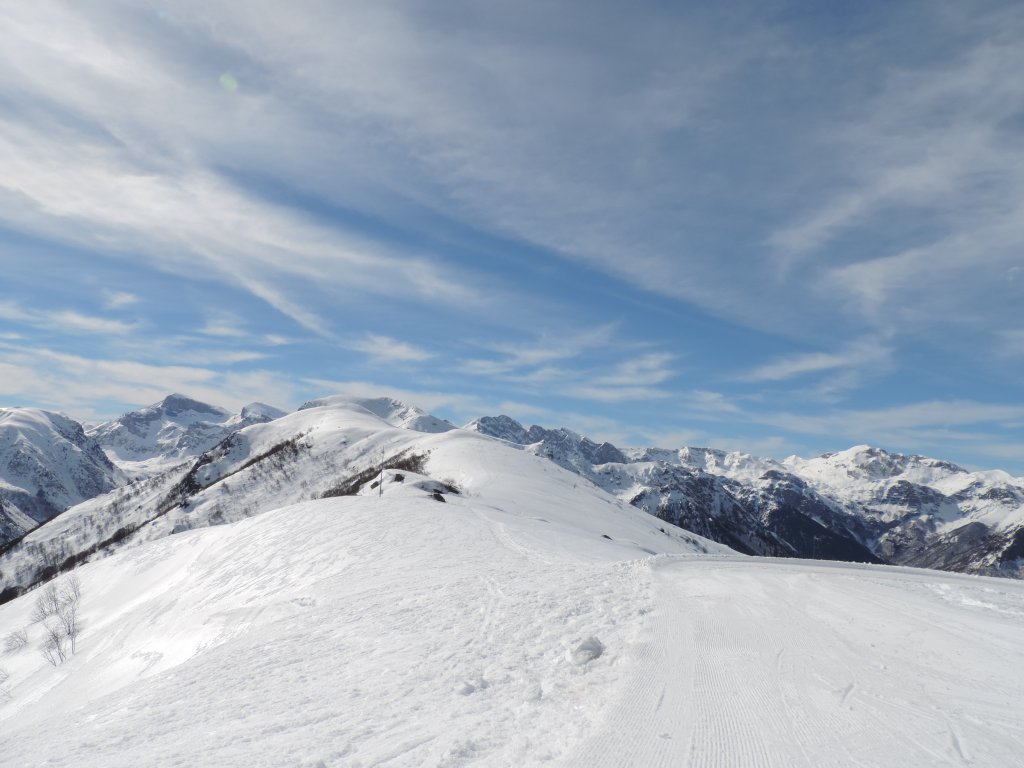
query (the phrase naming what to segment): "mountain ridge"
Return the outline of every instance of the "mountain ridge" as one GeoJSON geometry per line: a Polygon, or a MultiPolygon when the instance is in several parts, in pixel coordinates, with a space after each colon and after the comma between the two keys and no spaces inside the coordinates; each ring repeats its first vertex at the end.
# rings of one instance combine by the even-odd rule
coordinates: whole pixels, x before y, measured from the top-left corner
{"type": "MultiPolygon", "coordinates": [[[[385,466],[413,466],[421,459],[397,446],[439,435],[473,432],[546,460],[619,500],[662,520],[746,554],[902,564],[1020,578],[1024,552],[1024,482],[998,471],[970,472],[950,462],[859,446],[809,459],[794,457],[779,460],[710,448],[620,448],[564,428],[526,427],[509,416],[483,416],[461,428],[393,398],[324,397],[311,400],[291,414],[255,402],[236,414],[176,393],[159,402],[87,431],[66,416],[61,428],[87,441],[110,464],[115,478],[103,492],[51,512],[52,520],[11,551],[9,545],[41,522],[25,516],[0,493],[0,516],[12,531],[0,545],[0,590],[20,590],[53,573],[123,544],[241,519],[275,507],[338,493],[358,492],[385,466]],[[408,436],[381,454],[365,450],[366,441],[376,432],[408,436]]],[[[442,496],[460,485],[457,477],[435,477],[432,491],[442,496]]]]}
{"type": "Polygon", "coordinates": [[[807,459],[791,456],[781,461],[711,448],[619,448],[609,443],[599,444],[570,430],[526,427],[509,416],[480,417],[464,427],[513,443],[550,459],[653,514],[751,554],[886,562],[993,575],[1021,576],[1024,563],[1019,553],[1024,537],[1024,481],[999,470],[971,472],[951,462],[915,454],[899,454],[865,444],[807,459]]]}

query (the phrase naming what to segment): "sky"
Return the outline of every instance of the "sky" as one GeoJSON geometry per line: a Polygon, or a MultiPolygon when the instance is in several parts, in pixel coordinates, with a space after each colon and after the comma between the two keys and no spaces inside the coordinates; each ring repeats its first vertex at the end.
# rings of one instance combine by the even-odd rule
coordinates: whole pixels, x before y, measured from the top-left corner
{"type": "Polygon", "coordinates": [[[0,403],[44,407],[95,423],[178,392],[233,409],[257,400],[288,409],[325,394],[391,395],[458,423],[497,413],[626,445],[705,445],[769,456],[814,455],[863,443],[1024,475],[1024,29],[1024,5],[1007,1],[943,0],[848,3],[471,0],[278,2],[35,0],[0,5],[0,403]]]}

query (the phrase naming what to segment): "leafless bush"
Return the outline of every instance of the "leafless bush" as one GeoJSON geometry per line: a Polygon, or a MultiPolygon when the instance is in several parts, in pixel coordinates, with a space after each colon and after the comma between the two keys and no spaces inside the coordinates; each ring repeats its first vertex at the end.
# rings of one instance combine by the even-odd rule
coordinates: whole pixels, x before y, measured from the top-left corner
{"type": "Polygon", "coordinates": [[[45,625],[45,638],[41,650],[42,655],[51,665],[56,666],[65,661],[68,655],[68,647],[67,640],[63,633],[61,625],[55,622],[50,622],[45,625]]]}
{"type": "Polygon", "coordinates": [[[7,685],[9,678],[9,674],[2,668],[0,668],[0,702],[9,699],[11,695],[7,685]]]}
{"type": "Polygon", "coordinates": [[[61,600],[57,585],[56,583],[52,582],[42,589],[41,593],[36,599],[34,608],[31,614],[31,619],[33,623],[39,623],[43,622],[48,618],[56,614],[60,608],[61,600]]]}
{"type": "Polygon", "coordinates": [[[28,643],[28,635],[25,629],[13,631],[6,636],[4,640],[4,651],[9,654],[14,653],[25,647],[28,643]]]}
{"type": "Polygon", "coordinates": [[[45,659],[55,667],[66,660],[68,656],[77,651],[77,639],[80,632],[79,607],[81,596],[81,583],[78,577],[72,573],[61,585],[50,584],[37,600],[32,616],[34,621],[42,621],[44,628],[44,640],[41,651],[45,659]]]}

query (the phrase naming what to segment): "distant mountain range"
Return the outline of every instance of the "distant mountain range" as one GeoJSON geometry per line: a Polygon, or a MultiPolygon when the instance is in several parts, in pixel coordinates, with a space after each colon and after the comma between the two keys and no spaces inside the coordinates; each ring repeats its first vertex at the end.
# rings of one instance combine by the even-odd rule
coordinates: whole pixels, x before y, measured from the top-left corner
{"type": "MultiPolygon", "coordinates": [[[[155,538],[186,529],[229,522],[301,500],[363,491],[381,467],[420,469],[432,435],[458,432],[456,426],[397,400],[330,397],[311,401],[292,414],[255,402],[235,414],[178,394],[90,429],[65,416],[31,408],[0,408],[0,591],[8,596],[56,572],[130,542],[155,538]],[[364,413],[387,434],[350,426],[352,412],[364,413]]],[[[589,484],[668,523],[746,554],[887,563],[1020,578],[1024,573],[1024,480],[999,471],[971,472],[948,462],[860,446],[810,459],[793,457],[780,461],[705,448],[622,448],[591,440],[570,430],[527,427],[506,416],[485,416],[462,429],[496,439],[511,451],[524,451],[553,462],[589,484]]],[[[458,478],[438,477],[433,491],[442,496],[458,488],[458,478]]]]}
{"type": "Polygon", "coordinates": [[[970,472],[954,464],[921,456],[896,454],[864,445],[810,459],[794,457],[781,461],[705,448],[657,449],[621,449],[608,443],[598,444],[569,430],[526,427],[506,416],[480,418],[465,427],[501,439],[549,459],[652,514],[748,554],[890,563],[982,574],[1020,577],[1024,551],[1024,480],[999,471],[970,472]]]}

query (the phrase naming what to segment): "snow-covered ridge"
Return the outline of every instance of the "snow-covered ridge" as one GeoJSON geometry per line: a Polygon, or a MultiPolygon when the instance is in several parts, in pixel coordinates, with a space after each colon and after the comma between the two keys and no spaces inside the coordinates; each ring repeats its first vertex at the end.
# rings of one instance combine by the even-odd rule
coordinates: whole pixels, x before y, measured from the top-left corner
{"type": "Polygon", "coordinates": [[[0,413],[0,546],[71,506],[111,490],[125,479],[107,458],[96,441],[87,436],[79,423],[64,415],[33,408],[1,408],[0,413]]]}
{"type": "Polygon", "coordinates": [[[600,445],[567,429],[527,428],[507,416],[479,418],[466,427],[517,444],[587,478],[621,498],[663,518],[750,553],[893,562],[1001,575],[1020,575],[1024,559],[1024,481],[999,471],[970,472],[952,463],[916,455],[903,455],[864,445],[810,459],[791,457],[781,462],[744,453],[705,448],[618,448],[607,443],[600,445]]]}
{"type": "MultiPolygon", "coordinates": [[[[507,416],[484,416],[463,429],[500,440],[507,445],[551,461],[618,498],[657,517],[751,554],[889,562],[1016,576],[1024,562],[1024,482],[999,471],[969,472],[948,462],[861,446],[811,459],[792,457],[782,461],[708,448],[620,448],[567,430],[523,425],[507,416]]],[[[104,447],[119,471],[112,484],[131,478],[145,481],[77,505],[68,519],[31,539],[59,562],[68,562],[78,552],[105,547],[106,538],[154,538],[175,531],[239,519],[277,505],[294,503],[326,490],[328,467],[346,467],[332,480],[338,488],[382,459],[367,453],[361,439],[336,445],[323,437],[362,426],[368,433],[387,428],[425,436],[459,431],[452,424],[392,398],[325,397],[310,401],[292,415],[255,402],[237,414],[176,394],[164,400],[89,431],[85,437],[104,447]],[[238,498],[236,474],[247,479],[245,500],[238,498]],[[290,465],[283,475],[271,466],[290,465]]],[[[0,514],[13,538],[38,524],[0,494],[0,514]]],[[[82,427],[69,420],[60,428],[80,436],[82,427]]],[[[54,506],[42,520],[62,510],[54,506]]],[[[16,572],[27,574],[22,561],[16,572]]]]}
{"type": "Polygon", "coordinates": [[[263,423],[284,416],[284,411],[262,403],[251,403],[235,415],[225,409],[198,401],[179,394],[172,394],[160,402],[126,414],[117,419],[93,428],[89,433],[103,448],[110,458],[132,477],[152,477],[186,458],[197,456],[220,442],[233,432],[255,423],[263,423]]]}
{"type": "MultiPolygon", "coordinates": [[[[540,484],[552,498],[537,498],[534,503],[544,507],[569,489],[570,499],[590,499],[589,504],[611,505],[644,522],[642,528],[657,531],[656,538],[667,536],[661,529],[675,530],[588,485],[578,488],[575,476],[540,459],[485,436],[453,428],[441,430],[427,414],[391,401],[355,401],[332,398],[313,402],[293,413],[236,430],[214,447],[160,475],[145,478],[79,505],[27,536],[16,548],[0,555],[0,592],[24,589],[49,575],[54,563],[57,571],[123,547],[193,529],[232,522],[305,500],[364,492],[379,476],[382,462],[387,483],[403,473],[426,472],[431,480],[420,489],[425,496],[445,496],[457,489],[469,495],[477,492],[477,483],[497,483],[518,472],[526,475],[521,493],[527,498],[539,482],[528,477],[532,473],[545,480],[540,484]],[[455,449],[473,454],[473,461],[444,464],[440,458],[455,449]],[[546,477],[554,471],[557,482],[546,477]]],[[[623,546],[617,526],[600,532],[623,546]]],[[[624,536],[637,547],[635,533],[624,536]]],[[[645,544],[640,551],[660,551],[645,544]]],[[[549,532],[558,526],[549,518],[549,532]]]]}
{"type": "Polygon", "coordinates": [[[392,426],[428,433],[444,432],[455,429],[455,425],[435,417],[421,409],[390,398],[350,398],[346,396],[332,396],[309,401],[300,406],[299,410],[329,406],[359,406],[392,426]]]}

